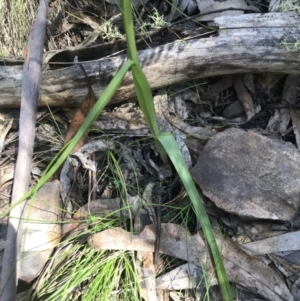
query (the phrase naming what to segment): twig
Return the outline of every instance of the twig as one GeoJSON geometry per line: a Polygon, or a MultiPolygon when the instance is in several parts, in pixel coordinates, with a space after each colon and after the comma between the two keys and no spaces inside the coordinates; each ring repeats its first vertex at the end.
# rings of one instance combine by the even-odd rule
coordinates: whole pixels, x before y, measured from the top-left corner
{"type": "MultiPolygon", "coordinates": [[[[35,23],[32,31],[30,34],[25,56],[25,61],[23,71],[22,82],[21,105],[19,127],[19,146],[17,162],[15,168],[13,188],[11,205],[17,202],[29,188],[30,178],[35,132],[36,116],[41,74],[41,70],[43,58],[43,51],[46,27],[46,16],[48,0],[41,0],[35,23]]],[[[26,202],[23,202],[12,209],[10,213],[3,262],[0,287],[1,287],[1,301],[10,301],[15,300],[16,293],[16,289],[18,282],[18,270],[17,266],[20,262],[20,253],[22,238],[22,229],[21,216],[26,202]]]]}

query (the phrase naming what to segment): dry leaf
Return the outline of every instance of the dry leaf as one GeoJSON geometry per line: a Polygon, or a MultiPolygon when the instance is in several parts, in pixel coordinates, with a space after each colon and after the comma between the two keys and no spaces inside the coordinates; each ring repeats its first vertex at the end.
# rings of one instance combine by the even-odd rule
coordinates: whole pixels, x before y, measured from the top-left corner
{"type": "Polygon", "coordinates": [[[292,232],[276,236],[270,237],[265,239],[244,244],[242,246],[245,251],[260,255],[279,252],[300,250],[300,231],[294,231],[296,232],[292,232]]]}
{"type": "MultiPolygon", "coordinates": [[[[240,285],[248,290],[259,294],[268,300],[277,301],[292,301],[294,300],[285,284],[277,274],[272,269],[259,259],[250,256],[229,239],[224,237],[219,234],[215,234],[218,246],[221,251],[225,268],[230,281],[240,285]]],[[[192,236],[188,234],[184,227],[174,224],[161,224],[161,234],[160,253],[165,254],[182,259],[204,268],[210,277],[214,277],[213,273],[213,269],[208,252],[200,234],[196,234],[192,236]]],[[[126,250],[154,251],[155,235],[155,225],[146,226],[142,233],[134,235],[120,228],[110,229],[93,235],[89,237],[88,241],[91,246],[97,249],[126,250]]]]}
{"type": "MultiPolygon", "coordinates": [[[[157,289],[179,290],[196,288],[199,289],[199,286],[203,288],[205,284],[202,280],[203,280],[203,276],[202,269],[197,265],[191,263],[187,263],[180,266],[168,272],[157,278],[156,283],[157,289]]],[[[214,281],[209,283],[211,285],[216,285],[217,282],[215,278],[214,281]]]]}
{"type": "MultiPolygon", "coordinates": [[[[85,71],[81,65],[80,65],[85,74],[87,78],[88,82],[88,93],[85,99],[82,103],[79,108],[76,112],[70,124],[66,134],[64,144],[68,143],[74,136],[84,121],[86,117],[95,104],[95,96],[88,78],[85,71]]],[[[74,148],[72,152],[73,153],[77,151],[81,146],[83,146],[88,133],[85,133],[81,140],[78,143],[74,148]]]]}
{"type": "MultiPolygon", "coordinates": [[[[296,101],[297,97],[298,87],[300,83],[300,76],[296,74],[289,74],[286,79],[285,82],[282,94],[283,104],[294,104],[296,101]]],[[[284,109],[280,109],[281,120],[280,125],[280,134],[285,135],[287,129],[290,121],[291,116],[290,115],[290,111],[289,107],[284,109]]],[[[294,116],[296,120],[297,118],[296,114],[295,113],[294,116]]]]}
{"type": "MultiPolygon", "coordinates": [[[[280,132],[281,135],[285,135],[290,121],[291,115],[290,108],[283,108],[275,111],[274,115],[270,119],[268,123],[267,129],[273,132],[280,132]]],[[[296,100],[297,96],[297,90],[300,83],[300,76],[296,74],[289,74],[286,79],[285,82],[282,94],[282,100],[283,98],[282,104],[286,105],[289,104],[294,104],[296,100]]],[[[298,128],[297,121],[296,112],[293,112],[295,117],[293,121],[293,125],[295,126],[295,134],[298,139],[297,134],[297,126],[298,128]]],[[[274,74],[274,78],[280,79],[279,75],[274,74]]]]}
{"type": "Polygon", "coordinates": [[[234,77],[234,85],[239,101],[241,102],[247,117],[247,120],[250,120],[255,114],[254,105],[251,97],[244,86],[244,85],[240,77],[240,75],[238,75],[234,77]]]}
{"type": "Polygon", "coordinates": [[[256,81],[257,85],[256,86],[258,93],[265,94],[269,95],[271,90],[280,80],[284,75],[283,73],[271,73],[267,72],[269,73],[265,73],[257,74],[256,77],[256,81]]]}
{"type": "MultiPolygon", "coordinates": [[[[280,272],[293,282],[297,281],[298,278],[300,274],[300,267],[298,263],[299,261],[299,250],[295,251],[293,251],[286,255],[290,258],[293,258],[295,263],[291,262],[291,261],[286,259],[284,256],[280,256],[281,252],[278,253],[278,255],[270,254],[268,256],[276,266],[280,272]]],[[[285,253],[289,253],[287,252],[283,252],[283,254],[285,253]]]]}
{"type": "Polygon", "coordinates": [[[122,200],[119,198],[111,199],[107,199],[103,198],[92,201],[78,209],[70,222],[63,225],[63,234],[73,235],[87,228],[87,224],[82,223],[82,221],[91,215],[106,216],[113,213],[119,216],[128,217],[130,216],[134,218],[136,215],[138,210],[141,205],[142,201],[140,196],[132,196],[128,194],[127,195],[126,205],[127,203],[129,208],[121,209],[124,200],[122,200]]]}
{"type": "MultiPolygon", "coordinates": [[[[77,160],[73,158],[68,157],[63,166],[61,172],[60,176],[61,188],[61,194],[64,205],[67,201],[67,197],[71,190],[72,185],[72,181],[76,178],[76,171],[79,164],[77,160]]],[[[87,161],[87,166],[91,166],[94,164],[88,164],[91,163],[87,158],[89,155],[95,152],[106,152],[110,149],[114,148],[114,141],[109,141],[102,139],[103,140],[93,141],[85,145],[77,152],[73,155],[83,159],[83,162],[87,161]]]]}
{"type": "Polygon", "coordinates": [[[32,199],[29,200],[26,204],[23,215],[24,220],[23,225],[22,248],[21,246],[22,257],[20,261],[20,267],[19,278],[28,282],[35,278],[41,271],[54,249],[60,241],[61,237],[61,226],[58,222],[61,220],[62,206],[60,198],[60,186],[59,181],[45,183],[32,199]]]}
{"type": "Polygon", "coordinates": [[[292,120],[293,125],[293,129],[295,136],[298,149],[300,148],[300,112],[296,110],[291,107],[290,110],[290,112],[292,120]]]}
{"type": "Polygon", "coordinates": [[[156,290],[155,267],[153,263],[153,253],[151,252],[144,252],[141,251],[137,252],[137,260],[139,264],[137,268],[138,275],[140,279],[141,283],[141,294],[144,300],[147,301],[157,301],[156,290]]]}
{"type": "Polygon", "coordinates": [[[255,93],[256,92],[256,88],[255,87],[253,73],[247,73],[242,76],[242,80],[244,85],[251,93],[255,93]]]}
{"type": "Polygon", "coordinates": [[[209,99],[216,96],[223,91],[227,89],[233,85],[233,76],[231,75],[226,75],[222,77],[220,81],[219,81],[210,88],[203,96],[203,100],[208,99],[209,99]]]}
{"type": "Polygon", "coordinates": [[[282,98],[289,103],[295,103],[297,94],[298,87],[300,83],[300,76],[297,74],[289,74],[286,79],[282,94],[282,98]]]}
{"type": "Polygon", "coordinates": [[[162,88],[164,89],[160,89],[153,99],[155,108],[156,115],[160,131],[169,131],[173,133],[178,146],[186,163],[189,169],[192,165],[191,158],[188,148],[185,143],[186,136],[173,125],[170,121],[171,117],[169,105],[169,99],[166,88],[162,88]]]}

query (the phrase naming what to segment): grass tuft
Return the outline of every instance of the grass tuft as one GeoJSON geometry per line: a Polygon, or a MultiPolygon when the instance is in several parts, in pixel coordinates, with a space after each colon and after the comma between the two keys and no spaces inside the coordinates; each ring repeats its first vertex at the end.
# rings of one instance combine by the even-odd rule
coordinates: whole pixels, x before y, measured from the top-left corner
{"type": "Polygon", "coordinates": [[[300,39],[294,36],[290,35],[289,35],[283,39],[280,43],[279,45],[283,48],[288,52],[298,52],[300,49],[300,39]]]}
{"type": "Polygon", "coordinates": [[[38,8],[38,2],[29,0],[2,0],[0,3],[0,15],[2,16],[0,19],[0,57],[5,58],[9,57],[12,58],[18,58],[22,57],[22,53],[27,43],[28,38],[30,30],[34,22],[36,13],[38,8]]]}
{"type": "Polygon", "coordinates": [[[285,0],[281,2],[281,3],[277,8],[278,11],[283,11],[281,12],[290,11],[296,11],[298,15],[299,13],[300,15],[300,10],[299,1],[297,0],[285,0]]]}

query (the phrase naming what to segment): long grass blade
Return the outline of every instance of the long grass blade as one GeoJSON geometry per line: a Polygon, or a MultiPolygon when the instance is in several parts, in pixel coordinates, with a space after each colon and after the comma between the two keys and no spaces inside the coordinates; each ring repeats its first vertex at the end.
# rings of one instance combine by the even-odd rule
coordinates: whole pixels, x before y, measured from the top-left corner
{"type": "MultiPolygon", "coordinates": [[[[159,130],[158,125],[156,118],[155,110],[153,101],[152,94],[149,84],[145,75],[141,68],[138,59],[134,31],[133,20],[131,6],[131,1],[121,0],[121,7],[123,15],[123,21],[126,34],[127,43],[128,51],[129,58],[136,63],[131,67],[134,84],[137,96],[141,109],[148,124],[153,135],[155,136],[159,134],[159,130]]],[[[159,146],[161,145],[156,145],[159,152],[163,161],[163,162],[167,162],[168,158],[164,149],[159,146]]]]}
{"type": "Polygon", "coordinates": [[[148,123],[156,141],[156,145],[161,155],[163,162],[167,161],[167,154],[168,154],[190,197],[194,210],[199,221],[203,228],[203,231],[209,247],[212,254],[222,294],[224,300],[229,301],[233,300],[232,293],[220,253],[217,246],[209,220],[199,195],[181,153],[175,140],[171,133],[157,134],[159,133],[151,91],[149,84],[139,64],[138,59],[134,31],[132,12],[131,5],[131,1],[125,0],[121,0],[121,8],[123,16],[123,21],[126,34],[129,58],[136,63],[131,68],[138,100],[146,120],[148,123]]]}
{"type": "Polygon", "coordinates": [[[1,214],[0,217],[4,217],[10,210],[28,198],[40,189],[42,185],[46,183],[64,162],[77,144],[99,115],[103,109],[108,103],[116,91],[119,87],[125,75],[129,69],[134,63],[131,59],[122,66],[109,84],[98,99],[96,103],[75,135],[70,141],[50,163],[49,167],[46,170],[36,185],[25,194],[12,206],[6,211],[1,214]]]}
{"type": "Polygon", "coordinates": [[[229,301],[233,300],[232,292],[222,260],[211,226],[210,222],[198,192],[185,162],[174,137],[170,132],[163,132],[155,138],[162,144],[164,148],[167,152],[191,200],[195,213],[202,227],[204,235],[209,247],[213,257],[215,267],[221,290],[223,296],[223,300],[229,301]]]}

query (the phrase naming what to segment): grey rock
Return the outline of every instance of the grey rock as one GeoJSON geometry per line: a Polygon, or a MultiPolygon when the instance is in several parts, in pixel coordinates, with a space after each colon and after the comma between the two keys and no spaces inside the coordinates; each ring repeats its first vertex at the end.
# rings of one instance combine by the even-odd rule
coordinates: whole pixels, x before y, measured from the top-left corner
{"type": "Polygon", "coordinates": [[[216,206],[230,213],[236,214],[243,218],[252,219],[265,219],[282,220],[287,221],[291,220],[298,210],[300,198],[300,153],[291,143],[287,143],[280,140],[273,140],[251,131],[247,132],[239,129],[230,129],[216,135],[207,143],[199,157],[198,162],[191,171],[194,180],[200,187],[205,195],[214,202],[216,206]]]}
{"type": "Polygon", "coordinates": [[[231,119],[239,117],[245,116],[245,114],[244,109],[240,101],[236,101],[232,103],[225,108],[222,115],[226,118],[231,119]]]}

